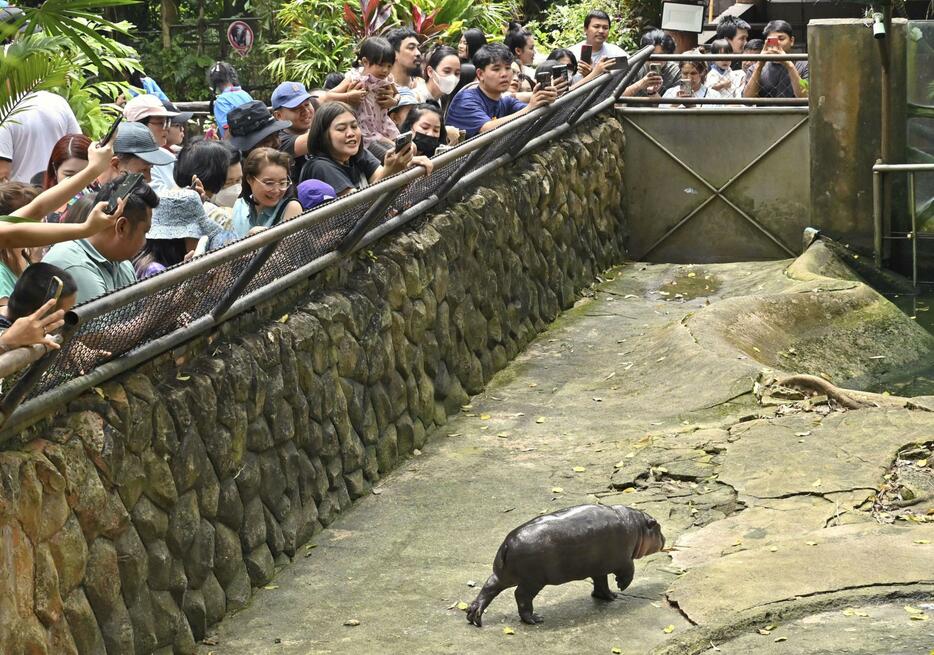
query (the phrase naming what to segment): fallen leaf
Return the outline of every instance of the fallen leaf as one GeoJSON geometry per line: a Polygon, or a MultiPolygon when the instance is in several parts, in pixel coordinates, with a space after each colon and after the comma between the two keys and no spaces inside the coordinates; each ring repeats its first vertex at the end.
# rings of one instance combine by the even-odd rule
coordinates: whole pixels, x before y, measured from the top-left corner
{"type": "Polygon", "coordinates": [[[344,621],[343,625],[346,626],[353,627],[358,626],[360,625],[360,621],[356,619],[349,619],[345,621],[344,621]]]}
{"type": "Polygon", "coordinates": [[[509,434],[505,432],[502,432],[497,434],[497,437],[502,438],[508,438],[509,436],[509,434]]]}
{"type": "Polygon", "coordinates": [[[614,655],[620,655],[622,652],[620,648],[618,647],[613,647],[611,651],[614,655]]]}
{"type": "Polygon", "coordinates": [[[563,493],[564,491],[562,487],[554,487],[551,489],[552,493],[559,494],[563,493]]]}
{"type": "Polygon", "coordinates": [[[277,322],[283,324],[287,323],[287,322],[289,318],[289,314],[285,314],[278,319],[277,318],[277,322]]]}
{"type": "Polygon", "coordinates": [[[664,633],[668,634],[672,633],[675,629],[675,626],[672,624],[667,625],[663,630],[664,633]]]}
{"type": "Polygon", "coordinates": [[[757,347],[753,346],[752,348],[755,352],[760,353],[761,353],[761,350],[757,347]]]}
{"type": "Polygon", "coordinates": [[[770,552],[777,552],[778,550],[777,546],[772,546],[768,548],[770,552]]]}
{"type": "Polygon", "coordinates": [[[923,539],[917,539],[919,540],[914,540],[913,544],[924,545],[929,544],[931,540],[923,539]]]}
{"type": "Polygon", "coordinates": [[[269,590],[274,590],[279,588],[278,585],[271,584],[269,585],[264,586],[264,589],[269,590]]]}
{"type": "Polygon", "coordinates": [[[514,635],[515,633],[514,629],[510,627],[507,626],[503,628],[503,634],[506,635],[514,635]]]}
{"type": "Polygon", "coordinates": [[[806,437],[812,434],[812,432],[810,431],[804,431],[806,432],[801,432],[795,433],[795,436],[800,437],[806,437]]]}
{"type": "Polygon", "coordinates": [[[913,615],[923,614],[923,610],[914,607],[909,605],[904,605],[904,609],[908,614],[913,615]]]}
{"type": "Polygon", "coordinates": [[[923,614],[912,614],[910,617],[911,620],[922,621],[927,621],[928,619],[927,615],[923,614]]]}
{"type": "Polygon", "coordinates": [[[491,415],[487,414],[481,414],[480,417],[481,420],[487,420],[491,419],[491,415]]]}
{"type": "Polygon", "coordinates": [[[545,422],[545,417],[539,417],[535,420],[537,424],[541,424],[545,422]]]}
{"type": "Polygon", "coordinates": [[[380,495],[382,492],[382,490],[377,488],[374,488],[370,490],[373,495],[380,495]]]}
{"type": "Polygon", "coordinates": [[[928,463],[928,459],[917,460],[916,465],[919,467],[926,467],[928,463]]]}
{"type": "Polygon", "coordinates": [[[469,607],[468,603],[464,602],[465,601],[461,601],[456,604],[457,609],[463,611],[467,611],[468,607],[469,607]]]}
{"type": "Polygon", "coordinates": [[[94,387],[93,390],[101,399],[106,399],[106,396],[103,390],[99,387],[94,387]]]}
{"type": "Polygon", "coordinates": [[[534,388],[538,386],[537,383],[530,383],[527,385],[531,388],[534,388]]]}
{"type": "Polygon", "coordinates": [[[212,646],[219,645],[220,641],[217,636],[210,636],[204,638],[202,642],[205,645],[212,646]]]}
{"type": "Polygon", "coordinates": [[[693,278],[696,277],[696,273],[695,272],[691,272],[687,274],[688,279],[689,278],[693,278]]]}
{"type": "Polygon", "coordinates": [[[818,542],[814,541],[808,541],[807,540],[806,545],[813,546],[819,545],[818,544],[818,542]]]}
{"type": "Polygon", "coordinates": [[[635,488],[631,487],[629,487],[625,489],[624,488],[623,493],[635,493],[635,488]]]}
{"type": "Polygon", "coordinates": [[[787,637],[778,637],[773,641],[776,643],[787,641],[787,637]]]}
{"type": "Polygon", "coordinates": [[[598,397],[593,397],[592,400],[596,402],[602,402],[603,399],[598,397]]]}
{"type": "Polygon", "coordinates": [[[812,485],[814,487],[820,487],[822,486],[822,482],[821,479],[817,479],[812,485]]]}
{"type": "Polygon", "coordinates": [[[275,342],[275,337],[274,335],[271,331],[266,333],[268,338],[271,342],[275,342]]]}
{"type": "Polygon", "coordinates": [[[178,374],[176,378],[179,381],[187,381],[191,379],[190,376],[178,374]]]}
{"type": "Polygon", "coordinates": [[[476,587],[477,583],[477,582],[473,580],[469,580],[465,583],[468,587],[472,588],[476,587]]]}
{"type": "Polygon", "coordinates": [[[573,471],[577,473],[581,473],[586,471],[586,468],[581,466],[575,466],[574,468],[573,466],[573,471]]]}

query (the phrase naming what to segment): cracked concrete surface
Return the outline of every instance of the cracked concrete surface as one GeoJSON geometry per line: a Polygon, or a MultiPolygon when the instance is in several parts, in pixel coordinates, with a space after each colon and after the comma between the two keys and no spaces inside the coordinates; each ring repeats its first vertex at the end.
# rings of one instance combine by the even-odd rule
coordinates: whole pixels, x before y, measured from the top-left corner
{"type": "Polygon", "coordinates": [[[934,435],[934,414],[917,410],[806,411],[757,405],[751,388],[764,365],[831,377],[836,382],[873,375],[934,355],[934,340],[853,280],[828,279],[835,262],[813,247],[812,261],[782,262],[701,266],[629,265],[613,270],[594,293],[565,314],[429,442],[423,453],[380,482],[378,490],[337,520],[245,610],[221,623],[214,645],[202,646],[202,653],[523,653],[697,653],[709,651],[712,638],[723,652],[851,652],[824,650],[815,625],[838,626],[837,605],[873,606],[886,629],[867,635],[880,653],[885,639],[915,647],[929,634],[913,625],[926,622],[892,610],[895,596],[917,604],[934,600],[934,530],[926,514],[907,507],[896,525],[879,522],[870,497],[883,488],[898,449],[934,435]],[[511,591],[501,594],[486,611],[483,630],[468,625],[456,603],[471,601],[490,570],[494,553],[508,530],[537,514],[585,502],[619,503],[641,508],[658,518],[674,551],[639,560],[633,585],[613,604],[593,600],[589,580],[544,589],[534,604],[547,621],[537,626],[520,625],[511,591]],[[756,633],[766,621],[775,621],[775,639],[756,633]],[[899,340],[879,341],[879,334],[898,329],[899,340]],[[819,358],[829,342],[837,345],[833,357],[819,358]]]}

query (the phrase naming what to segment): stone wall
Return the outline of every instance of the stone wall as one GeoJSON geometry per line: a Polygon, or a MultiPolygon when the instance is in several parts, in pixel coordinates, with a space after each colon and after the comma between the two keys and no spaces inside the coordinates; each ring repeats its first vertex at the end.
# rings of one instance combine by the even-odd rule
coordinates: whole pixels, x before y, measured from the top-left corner
{"type": "Polygon", "coordinates": [[[210,625],[249,602],[253,588],[268,584],[276,570],[304,551],[303,545],[415,450],[563,309],[598,272],[623,259],[624,223],[621,213],[622,131],[613,118],[581,125],[576,134],[495,174],[494,182],[368,251],[199,341],[88,393],[32,429],[0,455],[0,652],[6,654],[191,653],[210,625]]]}

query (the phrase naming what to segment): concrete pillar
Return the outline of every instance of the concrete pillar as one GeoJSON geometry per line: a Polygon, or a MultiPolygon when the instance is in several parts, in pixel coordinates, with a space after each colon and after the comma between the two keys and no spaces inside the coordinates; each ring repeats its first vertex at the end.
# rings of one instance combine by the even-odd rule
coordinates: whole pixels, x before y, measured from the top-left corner
{"type": "MultiPolygon", "coordinates": [[[[878,45],[865,21],[861,19],[823,19],[811,21],[808,25],[812,223],[830,236],[870,253],[873,245],[872,167],[880,156],[882,127],[881,59],[878,45]]],[[[905,61],[907,22],[896,18],[886,39],[891,50],[892,112],[891,131],[893,163],[903,163],[905,159],[906,102],[905,61]]],[[[894,197],[900,197],[901,186],[894,180],[894,197]]],[[[901,205],[893,200],[893,208],[901,205]]]]}

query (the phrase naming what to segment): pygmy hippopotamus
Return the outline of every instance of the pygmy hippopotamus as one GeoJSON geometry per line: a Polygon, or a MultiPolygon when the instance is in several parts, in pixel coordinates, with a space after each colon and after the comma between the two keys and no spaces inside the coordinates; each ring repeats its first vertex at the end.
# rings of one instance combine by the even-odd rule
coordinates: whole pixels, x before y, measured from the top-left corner
{"type": "Polygon", "coordinates": [[[607,574],[614,573],[620,591],[628,587],[634,576],[634,560],[661,551],[664,547],[665,540],[658,522],[645,512],[620,505],[579,505],[537,517],[512,530],[500,546],[494,559],[493,572],[467,611],[467,621],[480,627],[483,612],[494,598],[505,589],[516,586],[515,596],[521,621],[530,624],[539,623],[544,619],[533,612],[533,599],[545,585],[558,585],[574,580],[592,578],[594,586],[593,597],[609,601],[615,600],[616,594],[609,589],[607,574]]]}

